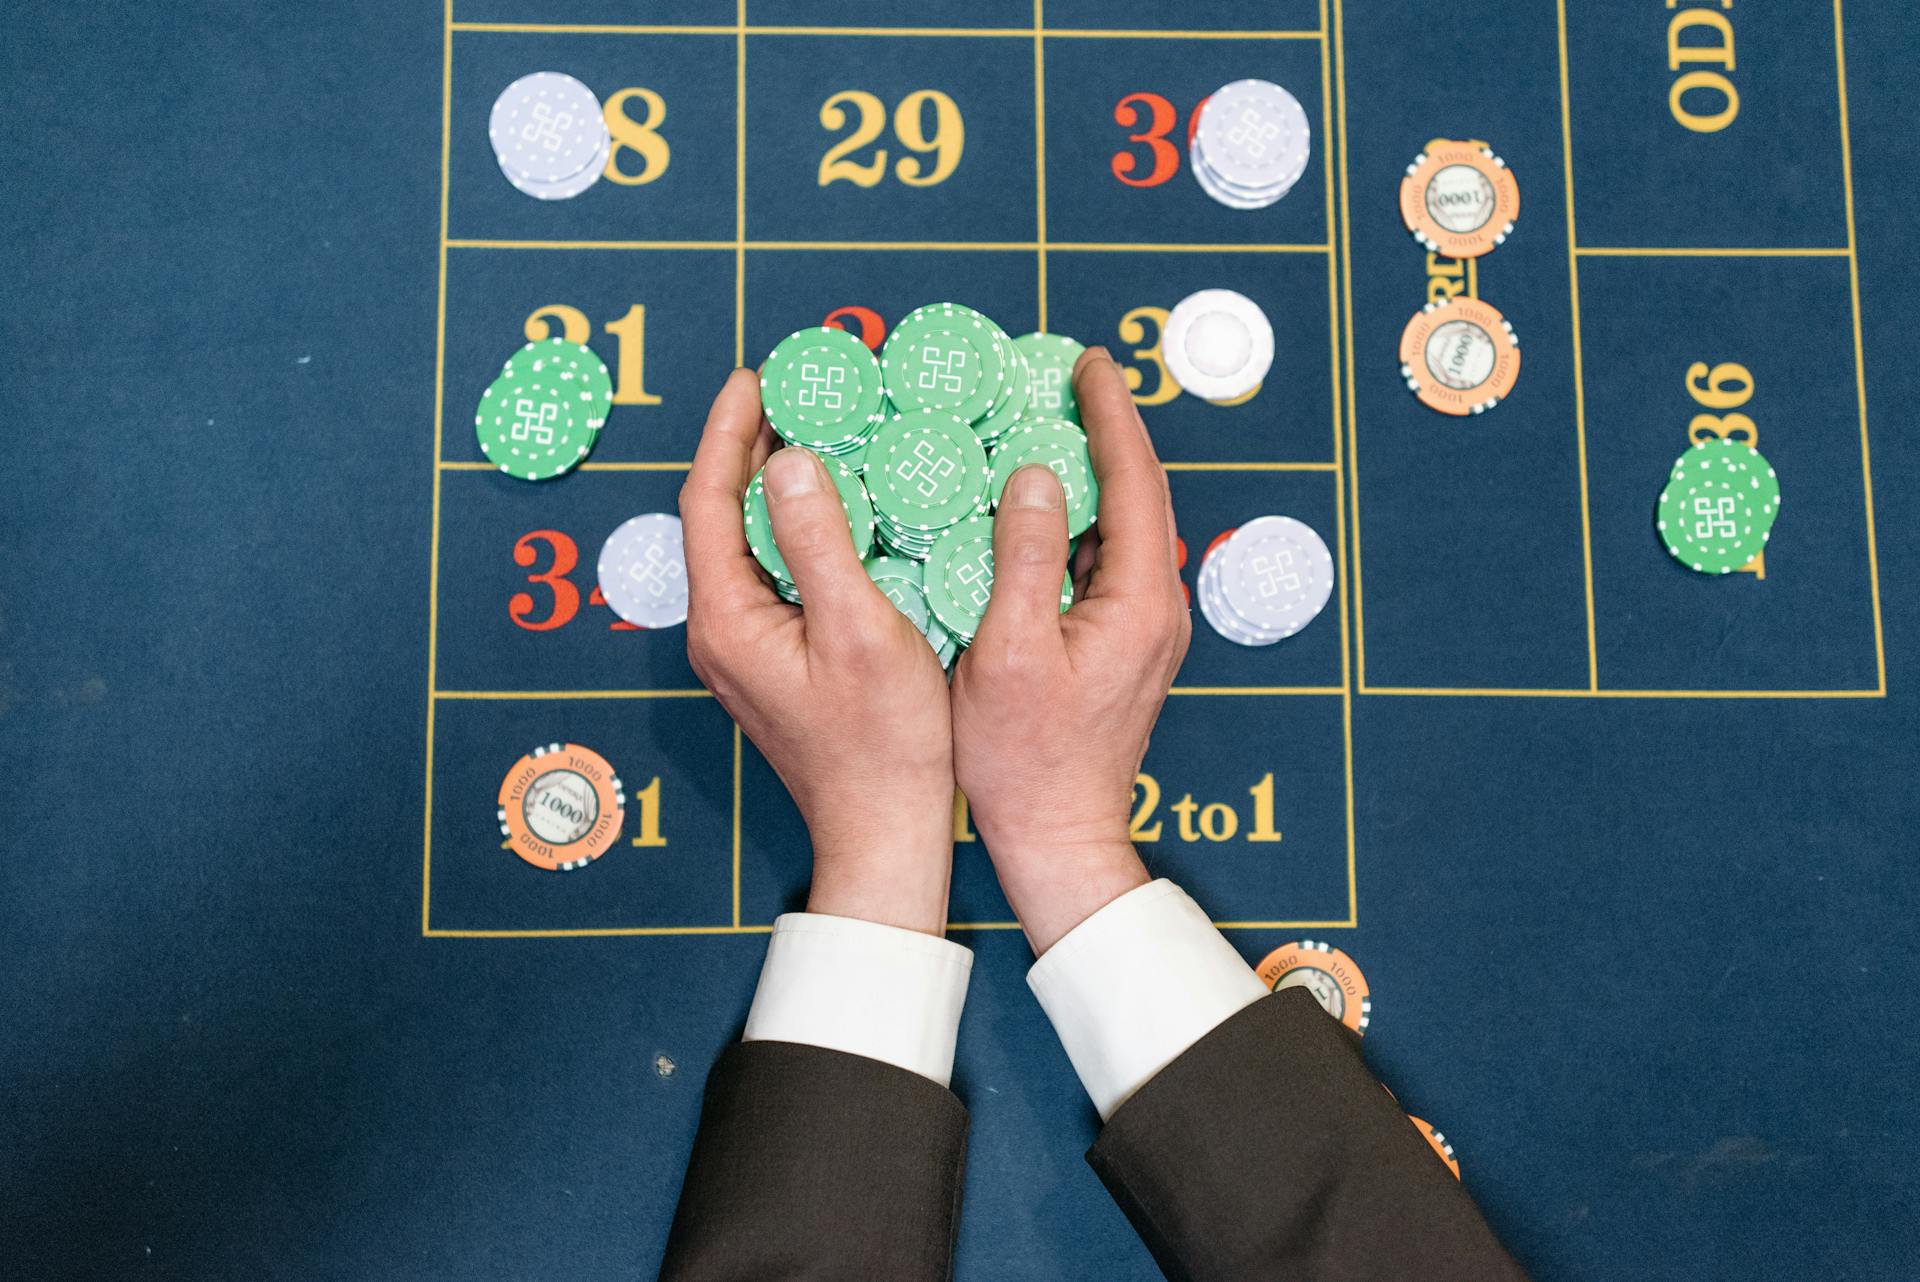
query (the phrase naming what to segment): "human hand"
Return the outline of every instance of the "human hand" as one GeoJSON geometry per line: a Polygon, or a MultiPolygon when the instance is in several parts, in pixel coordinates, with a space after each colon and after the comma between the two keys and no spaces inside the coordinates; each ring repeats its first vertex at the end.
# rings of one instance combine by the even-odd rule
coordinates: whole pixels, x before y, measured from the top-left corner
{"type": "Polygon", "coordinates": [[[803,449],[776,449],[762,416],[757,376],[738,369],[715,400],[680,499],[689,579],[688,654],[696,673],[766,757],[795,799],[811,833],[815,863],[807,910],[941,934],[945,927],[952,852],[952,751],[946,684],[940,663],[924,637],[870,580],[854,550],[839,497],[819,460],[803,449]],[[804,610],[780,601],[748,550],[742,519],[743,492],[763,462],[774,538],[807,606],[804,610]]]}
{"type": "Polygon", "coordinates": [[[1191,620],[1177,572],[1175,526],[1166,478],[1119,370],[1103,348],[1082,354],[1073,379],[1100,491],[1099,518],[1078,549],[1076,604],[1059,614],[1060,577],[1068,546],[1063,497],[1055,475],[1045,466],[1022,467],[1011,479],[994,520],[994,590],[975,640],[956,667],[951,692],[956,777],[1009,900],[1037,955],[1106,903],[1150,880],[1128,837],[1132,790],[1153,726],[1191,638],[1191,620]]]}

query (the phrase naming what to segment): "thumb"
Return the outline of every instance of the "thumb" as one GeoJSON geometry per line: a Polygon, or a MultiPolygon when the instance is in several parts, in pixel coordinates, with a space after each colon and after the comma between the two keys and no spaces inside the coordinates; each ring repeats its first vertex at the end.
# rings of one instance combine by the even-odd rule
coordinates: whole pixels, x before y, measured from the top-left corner
{"type": "Polygon", "coordinates": [[[992,594],[980,630],[982,638],[996,638],[1004,642],[1059,634],[1060,597],[1066,566],[1068,542],[1064,495],[1056,476],[1046,465],[1021,466],[1008,481],[994,517],[994,580],[992,594]]]}
{"type": "Polygon", "coordinates": [[[846,509],[824,463],[808,450],[795,447],[775,451],[765,467],[764,482],[775,543],[814,622],[821,622],[861,601],[870,583],[853,546],[846,509]]]}

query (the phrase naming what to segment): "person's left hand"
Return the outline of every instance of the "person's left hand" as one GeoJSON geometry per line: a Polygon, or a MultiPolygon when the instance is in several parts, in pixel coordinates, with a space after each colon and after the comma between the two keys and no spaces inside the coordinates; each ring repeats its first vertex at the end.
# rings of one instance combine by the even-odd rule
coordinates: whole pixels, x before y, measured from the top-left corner
{"type": "Polygon", "coordinates": [[[952,851],[953,772],[947,683],[931,646],[868,577],[853,547],[839,496],[818,459],[803,449],[777,450],[762,418],[757,376],[737,369],[716,398],[680,499],[689,581],[688,654],[694,670],[774,767],[792,794],[813,837],[815,866],[808,911],[860,918],[937,935],[944,932],[952,851]],[[765,484],[776,541],[806,604],[804,610],[779,600],[745,543],[741,501],[753,474],[771,457],[765,484]]]}

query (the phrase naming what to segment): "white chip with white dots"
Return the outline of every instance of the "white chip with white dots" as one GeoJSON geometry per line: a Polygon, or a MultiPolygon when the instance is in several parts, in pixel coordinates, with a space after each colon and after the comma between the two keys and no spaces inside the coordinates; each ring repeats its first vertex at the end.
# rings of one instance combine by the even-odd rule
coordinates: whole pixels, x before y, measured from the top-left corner
{"type": "Polygon", "coordinates": [[[633,517],[617,528],[606,540],[599,557],[597,571],[601,594],[610,608],[625,621],[651,630],[685,623],[688,610],[688,587],[681,520],[667,513],[649,513],[633,517]]]}
{"type": "Polygon", "coordinates": [[[1168,318],[1162,338],[1162,355],[1176,382],[1187,392],[1211,401],[1232,400],[1255,390],[1269,372],[1275,351],[1272,325],[1257,303],[1232,290],[1210,289],[1192,294],[1175,305],[1168,318]]]}

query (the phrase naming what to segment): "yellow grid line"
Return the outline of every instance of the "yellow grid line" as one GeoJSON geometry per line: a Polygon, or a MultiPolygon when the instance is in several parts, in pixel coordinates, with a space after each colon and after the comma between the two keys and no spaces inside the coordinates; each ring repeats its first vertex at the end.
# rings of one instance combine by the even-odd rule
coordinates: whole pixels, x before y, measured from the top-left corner
{"type": "Polygon", "coordinates": [[[1342,0],[1332,0],[1338,136],[1340,206],[1340,243],[1342,271],[1342,316],[1345,344],[1346,450],[1344,482],[1345,498],[1352,511],[1352,554],[1350,564],[1352,584],[1355,667],[1353,678],[1362,694],[1366,692],[1364,604],[1358,454],[1358,435],[1353,318],[1351,227],[1347,106],[1344,55],[1344,26],[1342,0]]]}
{"type": "MultiPolygon", "coordinates": [[[[1071,242],[1048,241],[1043,234],[1034,241],[849,241],[755,240],[743,237],[739,240],[529,240],[454,238],[447,243],[452,249],[576,251],[698,251],[719,252],[738,249],[771,252],[817,251],[824,252],[1020,252],[1053,251],[1083,253],[1204,253],[1315,254],[1332,252],[1329,244],[1262,242],[1239,243],[1071,242]]],[[[1036,164],[1044,164],[1043,154],[1036,164]]]]}
{"type": "Polygon", "coordinates": [[[1834,29],[1836,48],[1836,68],[1842,153],[1850,293],[1863,485],[1863,495],[1874,628],[1878,693],[1885,695],[1887,682],[1872,485],[1866,389],[1865,384],[1861,294],[1857,248],[1844,45],[1844,24],[1841,0],[1834,0],[1834,29]]]}
{"type": "Polygon", "coordinates": [[[1417,687],[1362,686],[1359,693],[1370,696],[1638,699],[1857,699],[1886,697],[1883,689],[1794,690],[1639,689],[1417,687]]]}
{"type": "MultiPolygon", "coordinates": [[[[1172,472],[1339,472],[1338,462],[1313,460],[1250,460],[1246,461],[1162,461],[1163,469],[1172,472]]],[[[615,472],[629,471],[662,472],[685,471],[691,467],[690,461],[585,461],[572,470],[580,472],[600,471],[615,472]]],[[[439,465],[440,470],[454,472],[499,472],[498,466],[485,461],[463,460],[444,460],[439,465]]]]}
{"type": "MultiPolygon", "coordinates": [[[[595,462],[589,461],[577,465],[574,471],[639,472],[667,472],[688,470],[692,464],[688,461],[617,461],[595,462]]],[[[443,471],[476,472],[498,472],[499,466],[483,461],[458,460],[442,460],[438,466],[443,471]]]]}
{"type": "Polygon", "coordinates": [[[1836,248],[1759,247],[1747,248],[1707,247],[1612,247],[1578,246],[1576,253],[1583,257],[1845,257],[1851,252],[1846,247],[1836,248]]]}
{"type": "Polygon", "coordinates": [[[430,934],[430,913],[434,760],[437,658],[438,581],[441,499],[441,474],[437,464],[442,452],[445,368],[447,275],[447,235],[449,223],[452,45],[451,30],[453,0],[443,0],[443,75],[436,336],[434,395],[434,461],[431,509],[427,686],[424,753],[423,832],[423,870],[421,894],[421,931],[430,934]]]}
{"type": "Polygon", "coordinates": [[[1036,37],[1063,39],[1114,39],[1228,41],[1240,40],[1269,41],[1321,39],[1323,32],[1298,30],[1188,30],[1045,28],[1037,23],[1032,27],[935,27],[752,25],[675,24],[573,24],[514,22],[453,22],[450,30],[477,33],[618,35],[730,35],[757,36],[1026,39],[1036,37]]]}
{"type": "MultiPolygon", "coordinates": [[[[1337,468],[1343,452],[1338,283],[1338,261],[1331,251],[1335,214],[1333,171],[1330,156],[1325,163],[1324,217],[1329,249],[1327,257],[1329,320],[1329,345],[1333,456],[1335,461],[1334,487],[1336,500],[1336,554],[1344,575],[1347,565],[1346,548],[1345,483],[1337,468]]],[[[1352,704],[1353,680],[1349,645],[1351,640],[1345,584],[1341,583],[1338,602],[1340,631],[1344,796],[1349,925],[1357,924],[1357,865],[1352,704]]],[[[1320,42],[1322,97],[1322,137],[1330,136],[1333,126],[1332,79],[1330,40],[1320,42]]],[[[1322,32],[1330,31],[1328,0],[1320,0],[1319,23],[1322,32]]]]}
{"type": "MultiPolygon", "coordinates": [[[[538,929],[433,929],[423,932],[427,937],[455,939],[519,939],[719,936],[769,934],[774,927],[771,923],[728,925],[564,928],[538,929]]],[[[1219,930],[1351,928],[1358,923],[1354,920],[1328,920],[1215,921],[1211,924],[1219,930]]],[[[987,922],[947,922],[945,931],[1008,931],[1022,929],[1016,921],[991,921],[987,922]]]]}
{"type": "Polygon", "coordinates": [[[656,689],[613,689],[481,690],[459,689],[433,691],[433,699],[461,701],[629,699],[711,698],[711,693],[703,688],[660,688],[656,689]]]}
{"type": "Polygon", "coordinates": [[[1037,311],[1038,330],[1046,333],[1048,324],[1047,231],[1046,202],[1045,111],[1044,24],[1043,0],[1034,0],[1032,28],[1035,118],[1036,219],[1037,311]]]}
{"type": "Polygon", "coordinates": [[[1556,0],[1565,196],[1565,213],[1570,294],[1571,340],[1580,504],[1589,681],[1589,689],[1598,690],[1596,623],[1584,395],[1583,357],[1571,131],[1571,111],[1568,44],[1565,0],[1556,0]]]}

